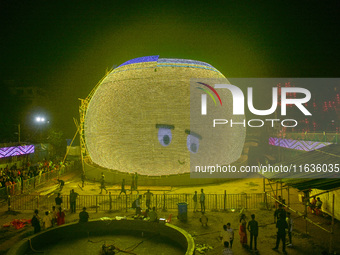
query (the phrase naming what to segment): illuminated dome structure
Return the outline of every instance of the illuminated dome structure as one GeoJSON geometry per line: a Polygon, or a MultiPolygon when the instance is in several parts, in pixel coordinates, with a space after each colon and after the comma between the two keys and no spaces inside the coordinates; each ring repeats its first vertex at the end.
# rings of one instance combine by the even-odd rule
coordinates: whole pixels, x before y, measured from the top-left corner
{"type": "MultiPolygon", "coordinates": [[[[209,155],[220,160],[221,164],[228,164],[237,160],[241,154],[245,137],[245,129],[242,125],[232,128],[223,126],[223,137],[220,130],[214,137],[214,130],[203,126],[194,120],[201,116],[201,100],[192,103],[191,96],[195,93],[200,97],[202,90],[190,89],[193,79],[207,79],[207,83],[213,79],[226,79],[217,69],[206,63],[192,60],[160,58],[156,56],[151,56],[133,59],[124,63],[107,74],[93,92],[87,106],[84,122],[84,137],[88,154],[92,161],[101,167],[127,173],[137,172],[142,175],[155,176],[177,174],[190,172],[190,161],[194,159],[198,162],[209,155]]],[[[245,116],[232,116],[232,99],[230,91],[226,90],[220,93],[223,106],[215,106],[211,99],[207,101],[208,110],[207,119],[222,118],[226,119],[243,120],[245,116]],[[215,116],[215,109],[219,109],[219,116],[215,116]]],[[[212,121],[208,121],[210,126],[212,121]]]]}

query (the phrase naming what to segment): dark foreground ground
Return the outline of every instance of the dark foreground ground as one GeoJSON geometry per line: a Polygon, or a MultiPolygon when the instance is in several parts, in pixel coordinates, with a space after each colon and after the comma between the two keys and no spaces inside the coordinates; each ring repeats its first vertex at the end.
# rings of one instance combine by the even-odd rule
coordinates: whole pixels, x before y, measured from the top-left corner
{"type": "MultiPolygon", "coordinates": [[[[218,237],[223,225],[230,222],[235,234],[235,238],[233,248],[234,254],[252,254],[253,252],[240,246],[238,231],[239,223],[239,211],[205,211],[209,220],[207,227],[203,227],[199,221],[200,213],[188,211],[188,222],[182,222],[177,219],[177,210],[171,210],[164,212],[159,209],[158,214],[161,217],[168,218],[171,213],[172,217],[171,223],[184,229],[194,237],[197,248],[196,254],[202,254],[213,255],[222,253],[222,246],[218,237]]],[[[293,234],[293,248],[286,247],[287,253],[293,255],[306,254],[310,255],[315,254],[322,254],[322,251],[328,250],[329,246],[330,235],[316,227],[308,224],[306,234],[306,226],[305,221],[293,213],[292,214],[295,224],[293,234]]],[[[155,193],[163,194],[165,192],[170,194],[189,193],[194,193],[194,191],[203,188],[207,194],[223,194],[224,190],[228,190],[228,193],[254,192],[254,193],[263,191],[262,179],[240,179],[223,184],[179,188],[163,187],[159,187],[153,191],[153,187],[139,187],[145,190],[149,188],[155,193]]],[[[271,210],[245,210],[244,212],[249,220],[251,214],[255,214],[260,227],[258,241],[258,254],[282,254],[280,244],[279,253],[272,250],[275,245],[276,239],[276,229],[273,220],[273,209],[271,210]]],[[[17,230],[12,227],[0,229],[0,254],[5,254],[8,249],[19,240],[32,234],[34,229],[30,226],[17,230]]],[[[61,194],[69,194],[70,189],[73,189],[80,194],[99,194],[98,183],[86,182],[86,186],[82,191],[79,187],[80,181],[79,175],[72,173],[62,178],[67,182],[61,194]]],[[[7,213],[7,207],[2,207],[0,213],[0,226],[15,219],[31,219],[33,211],[18,211],[7,213]]],[[[107,211],[89,212],[92,219],[104,217],[127,216],[132,216],[135,210],[131,209],[127,212],[123,211],[111,212],[107,211]]],[[[142,242],[135,251],[136,254],[162,254],[162,250],[171,249],[164,246],[160,251],[151,252],[147,247],[151,244],[147,242],[142,242]]],[[[292,207],[303,212],[303,206],[298,201],[298,196],[297,191],[290,190],[292,207]]],[[[307,215],[316,222],[320,223],[325,228],[330,229],[330,219],[319,216],[307,215]]],[[[334,238],[335,246],[335,250],[340,254],[340,232],[339,225],[336,221],[334,238]]],[[[74,214],[66,211],[66,223],[78,221],[78,213],[74,214]]],[[[118,241],[116,236],[114,242],[121,241],[123,246],[128,246],[128,243],[133,243],[138,240],[128,239],[124,241],[125,236],[118,241]]],[[[115,186],[109,186],[108,189],[114,194],[119,194],[119,184],[115,186]]],[[[55,184],[51,184],[42,188],[40,192],[46,192],[47,189],[55,190],[55,184]]],[[[95,252],[96,248],[92,244],[93,254],[100,254],[95,252]]],[[[59,254],[66,254],[66,250],[60,250],[59,254]]],[[[74,250],[69,254],[81,254],[74,250]]],[[[54,192],[49,199],[54,199],[54,192]]],[[[157,241],[150,245],[158,244],[157,241]]],[[[105,241],[107,245],[111,241],[105,241]]],[[[40,211],[44,211],[43,207],[40,211]]],[[[144,240],[142,236],[140,240],[144,240]]]]}

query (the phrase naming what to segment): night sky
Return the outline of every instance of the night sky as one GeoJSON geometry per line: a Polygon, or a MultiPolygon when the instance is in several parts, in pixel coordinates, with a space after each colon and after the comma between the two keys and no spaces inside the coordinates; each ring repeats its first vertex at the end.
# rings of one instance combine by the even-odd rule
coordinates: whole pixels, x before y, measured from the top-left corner
{"type": "MultiPolygon", "coordinates": [[[[0,80],[2,87],[1,112],[11,111],[4,106],[6,96],[4,87],[7,80],[14,80],[17,86],[38,86],[47,90],[51,97],[51,105],[45,110],[49,113],[51,124],[62,131],[71,139],[76,129],[72,117],[79,118],[78,109],[79,103],[78,98],[85,98],[96,84],[105,75],[105,70],[133,58],[150,55],[198,60],[210,63],[218,69],[227,77],[340,77],[339,65],[340,49],[339,37],[340,13],[334,1],[297,1],[293,5],[283,1],[274,1],[270,6],[253,2],[234,1],[221,5],[216,3],[192,1],[167,2],[163,1],[153,2],[147,1],[28,1],[0,0],[0,24],[2,36],[0,42],[0,80]]],[[[2,114],[2,119],[8,115],[2,114]]]]}

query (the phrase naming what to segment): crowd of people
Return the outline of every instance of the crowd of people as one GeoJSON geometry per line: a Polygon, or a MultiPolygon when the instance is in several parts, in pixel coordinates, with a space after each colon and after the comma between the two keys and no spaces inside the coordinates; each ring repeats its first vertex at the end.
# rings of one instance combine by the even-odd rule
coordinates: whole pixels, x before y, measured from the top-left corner
{"type": "MultiPolygon", "coordinates": [[[[274,221],[277,229],[275,246],[272,250],[277,251],[281,245],[283,254],[286,254],[286,238],[288,234],[288,247],[292,247],[292,234],[294,222],[289,211],[288,213],[283,204],[279,203],[277,208],[274,212],[274,221]]],[[[39,216],[39,211],[35,210],[31,222],[34,229],[34,233],[38,233],[42,229],[47,229],[65,224],[65,212],[63,209],[63,199],[60,193],[58,193],[55,199],[55,206],[53,206],[51,211],[45,211],[43,217],[39,216]]],[[[255,214],[251,214],[249,222],[245,213],[241,212],[239,218],[238,233],[240,242],[243,248],[250,250],[252,250],[257,253],[258,249],[259,224],[256,220],[255,214]]],[[[137,199],[136,199],[131,207],[136,209],[135,218],[140,219],[147,220],[151,222],[158,222],[159,220],[155,206],[151,208],[151,197],[154,195],[148,190],[144,194],[147,209],[142,211],[141,207],[143,195],[139,195],[137,199]]],[[[219,236],[223,248],[222,255],[233,254],[233,245],[235,237],[233,229],[230,222],[226,223],[223,228],[219,236]]],[[[205,196],[204,191],[202,188],[199,197],[196,190],[193,197],[194,202],[200,201],[201,207],[201,214],[200,221],[203,227],[207,227],[208,223],[208,218],[205,212],[205,196]]],[[[76,202],[78,195],[73,189],[70,192],[70,203],[71,213],[76,213],[76,202]]],[[[79,214],[79,223],[83,223],[88,222],[89,215],[84,206],[83,209],[79,214]]],[[[194,212],[198,212],[196,203],[194,207],[194,212]]]]}
{"type": "Polygon", "coordinates": [[[34,214],[31,220],[31,223],[34,228],[34,233],[40,232],[42,228],[43,229],[45,230],[51,228],[55,226],[59,226],[65,224],[65,213],[63,209],[61,207],[53,206],[51,211],[46,211],[44,212],[44,216],[41,217],[39,214],[39,210],[37,208],[34,212],[34,214]]]}
{"type": "MultiPolygon", "coordinates": [[[[292,242],[293,220],[290,213],[285,210],[281,205],[276,211],[275,209],[274,216],[277,230],[276,237],[276,246],[272,249],[276,252],[279,248],[280,243],[282,243],[282,250],[283,254],[286,254],[286,239],[287,233],[289,242],[287,246],[292,248],[292,242]]],[[[259,233],[259,225],[255,218],[255,214],[251,214],[251,219],[248,223],[245,213],[240,214],[238,234],[239,234],[239,239],[242,247],[247,249],[252,250],[257,253],[258,252],[257,245],[257,240],[259,233]],[[248,232],[249,234],[249,245],[248,242],[248,232]]],[[[226,225],[223,225],[223,229],[220,234],[220,238],[222,243],[223,249],[222,254],[225,255],[229,254],[234,254],[232,249],[233,245],[234,237],[234,231],[231,227],[231,223],[227,223],[226,225]]]]}
{"type": "MultiPolygon", "coordinates": [[[[283,254],[286,254],[286,237],[288,234],[288,247],[292,247],[292,242],[293,220],[289,211],[288,213],[283,205],[284,200],[280,200],[280,203],[277,204],[277,208],[274,212],[274,222],[276,225],[277,230],[275,247],[272,249],[275,251],[279,249],[281,243],[283,254]]],[[[251,214],[249,222],[245,213],[241,213],[239,219],[238,233],[240,242],[242,247],[253,251],[256,253],[258,252],[257,241],[259,233],[259,225],[255,218],[255,214],[251,214]]],[[[148,190],[144,195],[146,198],[147,209],[142,213],[141,205],[142,195],[139,195],[137,199],[136,199],[131,207],[136,208],[136,213],[137,217],[146,218],[152,221],[157,221],[157,213],[154,207],[150,211],[150,198],[152,193],[148,190]]],[[[234,231],[229,222],[225,225],[223,225],[223,229],[220,234],[223,250],[222,255],[230,254],[234,254],[233,251],[234,231]]],[[[205,194],[202,188],[200,195],[196,190],[193,196],[194,208],[194,212],[198,212],[197,205],[200,201],[200,209],[201,215],[199,220],[204,228],[208,226],[208,218],[205,212],[205,194]]]]}
{"type": "MultiPolygon", "coordinates": [[[[274,212],[274,223],[277,229],[275,246],[272,250],[277,251],[281,246],[283,254],[286,254],[286,246],[292,247],[292,234],[294,222],[289,211],[288,213],[285,206],[285,202],[280,196],[276,205],[277,209],[274,212]]],[[[238,232],[240,244],[243,248],[258,253],[258,248],[259,225],[256,219],[255,214],[251,214],[249,220],[245,213],[241,212],[239,217],[238,232]]],[[[46,211],[44,217],[40,218],[38,210],[36,210],[32,219],[32,223],[35,233],[39,232],[41,228],[45,229],[65,224],[65,213],[62,209],[63,205],[63,200],[59,192],[51,212],[46,211]]],[[[139,194],[136,200],[133,202],[131,207],[135,209],[135,219],[147,220],[151,222],[157,222],[160,220],[155,207],[151,204],[153,194],[149,189],[143,194],[139,194]],[[142,200],[144,196],[146,208],[143,212],[142,208],[142,200]]],[[[234,230],[229,222],[224,225],[219,237],[221,241],[223,250],[222,255],[233,254],[234,230]]],[[[194,213],[201,211],[200,221],[203,227],[208,227],[208,218],[205,212],[205,194],[202,188],[199,195],[196,190],[192,198],[194,206],[194,213]],[[198,201],[200,205],[200,210],[198,210],[198,201]]],[[[71,213],[76,213],[76,202],[79,195],[72,189],[70,192],[70,203],[71,213]]],[[[321,209],[322,203],[319,197],[313,199],[309,206],[314,210],[321,209]]],[[[89,215],[84,207],[79,214],[79,223],[84,223],[88,221],[89,215]]],[[[105,175],[102,172],[100,184],[101,194],[104,189],[107,192],[105,185],[105,175]]],[[[119,198],[123,192],[126,196],[125,180],[123,178],[119,198]]],[[[110,202],[110,211],[112,201],[111,192],[109,192],[110,202]]],[[[134,191],[136,187],[138,183],[134,183],[134,191]]],[[[132,178],[136,181],[138,177],[132,178]]]]}
{"type": "MultiPolygon", "coordinates": [[[[34,228],[34,233],[39,233],[42,229],[46,230],[55,226],[60,226],[65,224],[65,215],[66,217],[65,209],[63,209],[63,199],[60,193],[58,193],[55,199],[55,206],[52,206],[52,211],[45,211],[43,218],[39,214],[39,210],[36,209],[32,218],[31,223],[34,228]]],[[[70,195],[71,213],[76,213],[76,197],[79,195],[71,189],[70,195]]],[[[79,223],[83,223],[88,221],[89,215],[84,206],[83,209],[79,214],[79,223]]]]}
{"type": "MultiPolygon", "coordinates": [[[[31,223],[34,228],[34,233],[37,233],[41,231],[41,229],[47,229],[55,226],[59,226],[65,224],[65,210],[62,209],[64,204],[63,198],[60,193],[62,190],[65,183],[63,180],[58,179],[59,187],[59,192],[55,199],[55,206],[52,207],[52,211],[46,211],[44,216],[42,218],[39,214],[39,210],[35,210],[32,218],[31,223]]],[[[156,211],[155,207],[151,207],[151,198],[154,194],[149,190],[143,194],[146,199],[146,205],[148,209],[142,212],[141,205],[143,196],[140,194],[133,204],[132,207],[136,209],[135,219],[141,218],[140,219],[148,220],[151,222],[158,222],[159,219],[156,211]]],[[[76,213],[76,205],[77,197],[80,195],[72,189],[70,192],[69,198],[71,213],[76,213]]],[[[83,223],[88,221],[90,215],[86,211],[86,207],[83,207],[83,210],[79,214],[79,223],[83,223]]],[[[100,182],[100,195],[104,189],[108,194],[105,184],[105,177],[102,172],[100,182]]],[[[134,175],[133,180],[134,184],[132,189],[138,192],[137,187],[137,180],[138,176],[134,175]]],[[[122,185],[122,193],[126,194],[125,185],[125,180],[123,180],[122,185]]],[[[110,204],[112,203],[111,192],[109,192],[110,204]]],[[[82,186],[84,186],[84,179],[82,175],[82,186]]],[[[111,211],[111,205],[110,208],[111,211]]]]}
{"type": "MultiPolygon", "coordinates": [[[[279,204],[277,209],[274,212],[274,223],[277,229],[275,246],[272,250],[277,251],[279,248],[281,242],[282,244],[282,250],[283,254],[286,254],[286,237],[288,234],[288,247],[292,247],[292,234],[294,222],[290,212],[287,212],[284,207],[283,204],[279,204]]],[[[257,246],[257,240],[259,232],[259,225],[255,218],[255,214],[251,214],[251,219],[248,223],[245,213],[240,214],[239,227],[239,232],[240,242],[242,247],[253,250],[258,253],[257,246]],[[247,230],[249,233],[250,240],[248,245],[248,238],[247,230]]],[[[224,246],[224,254],[232,254],[232,248],[234,237],[234,233],[230,223],[223,226],[223,230],[220,235],[220,237],[224,246]]]]}
{"type": "MultiPolygon", "coordinates": [[[[0,168],[0,188],[7,188],[10,194],[14,194],[15,185],[18,184],[23,189],[24,181],[38,176],[38,183],[42,175],[43,174],[52,171],[57,171],[63,169],[65,166],[62,161],[58,160],[53,161],[51,160],[43,160],[33,164],[29,161],[25,164],[19,167],[17,164],[13,164],[10,168],[8,165],[4,168],[0,168]]],[[[7,191],[3,193],[5,194],[6,193],[7,191]]]]}
{"type": "Polygon", "coordinates": [[[323,202],[321,201],[320,197],[314,198],[316,197],[312,197],[312,198],[309,204],[309,207],[312,213],[318,215],[321,213],[322,206],[323,202]]]}

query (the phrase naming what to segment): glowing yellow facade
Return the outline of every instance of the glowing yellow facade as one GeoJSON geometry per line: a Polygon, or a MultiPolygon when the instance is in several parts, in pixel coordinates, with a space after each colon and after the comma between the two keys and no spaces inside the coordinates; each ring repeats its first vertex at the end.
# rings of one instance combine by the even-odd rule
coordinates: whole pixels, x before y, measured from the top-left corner
{"type": "MultiPolygon", "coordinates": [[[[110,169],[131,173],[136,172],[147,175],[164,175],[190,172],[190,157],[205,157],[208,148],[218,147],[218,152],[215,156],[221,157],[223,163],[230,163],[238,159],[243,148],[245,129],[241,128],[234,128],[232,136],[229,129],[225,128],[226,135],[224,140],[220,137],[206,136],[204,129],[200,130],[190,130],[199,133],[202,137],[198,146],[190,144],[195,138],[189,139],[190,121],[190,78],[225,78],[222,74],[209,64],[191,60],[169,59],[162,59],[157,56],[133,59],[127,62],[110,72],[102,81],[93,95],[87,109],[84,126],[86,146],[92,161],[100,166],[110,169]]],[[[224,98],[226,115],[230,115],[231,111],[227,106],[232,104],[230,94],[224,98]]]]}

